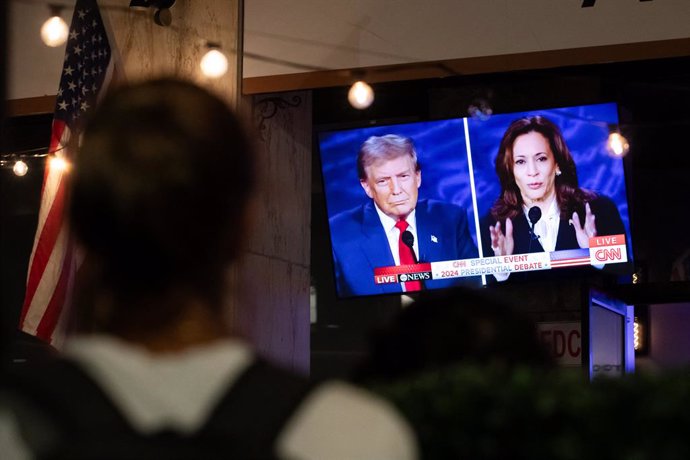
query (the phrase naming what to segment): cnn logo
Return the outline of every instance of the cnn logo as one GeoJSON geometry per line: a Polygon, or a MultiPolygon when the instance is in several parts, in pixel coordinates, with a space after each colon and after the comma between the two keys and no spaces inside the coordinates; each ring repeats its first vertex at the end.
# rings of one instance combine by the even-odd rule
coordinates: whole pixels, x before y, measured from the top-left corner
{"type": "Polygon", "coordinates": [[[616,248],[606,248],[598,249],[594,251],[594,258],[599,262],[619,261],[623,259],[622,251],[620,247],[616,248]]]}

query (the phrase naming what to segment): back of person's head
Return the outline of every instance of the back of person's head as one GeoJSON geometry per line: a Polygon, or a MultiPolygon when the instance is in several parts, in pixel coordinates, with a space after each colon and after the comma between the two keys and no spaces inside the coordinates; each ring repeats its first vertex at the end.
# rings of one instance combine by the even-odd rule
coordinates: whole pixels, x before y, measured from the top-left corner
{"type": "Polygon", "coordinates": [[[408,156],[412,159],[416,172],[421,169],[417,157],[417,153],[413,142],[410,138],[394,134],[379,136],[371,136],[363,143],[358,154],[357,162],[358,174],[359,179],[363,181],[367,179],[367,168],[372,165],[381,162],[393,160],[403,156],[408,156]]]}
{"type": "Polygon", "coordinates": [[[169,79],[161,79],[121,87],[109,92],[88,124],[74,166],[69,221],[77,240],[86,251],[89,268],[96,271],[100,288],[108,291],[124,309],[130,301],[156,298],[159,294],[172,289],[207,298],[210,304],[216,302],[222,293],[225,268],[240,254],[254,182],[254,160],[249,142],[237,118],[224,102],[209,92],[191,83],[169,79]]]}
{"type": "Polygon", "coordinates": [[[529,318],[505,304],[476,291],[462,288],[458,288],[448,291],[427,292],[425,296],[402,311],[391,324],[374,335],[369,356],[354,377],[362,381],[393,381],[424,372],[462,364],[497,367],[508,370],[517,366],[526,366],[545,369],[552,367],[552,361],[543,345],[539,342],[535,326],[529,318]]]}

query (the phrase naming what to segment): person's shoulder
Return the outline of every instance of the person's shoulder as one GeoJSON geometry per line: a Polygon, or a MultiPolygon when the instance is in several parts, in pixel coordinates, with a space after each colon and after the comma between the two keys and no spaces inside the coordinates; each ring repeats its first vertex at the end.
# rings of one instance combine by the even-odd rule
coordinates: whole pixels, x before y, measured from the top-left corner
{"type": "Polygon", "coordinates": [[[408,424],[391,404],[369,392],[346,383],[333,381],[324,383],[316,387],[300,406],[281,435],[278,441],[278,452],[285,457],[310,459],[325,458],[354,458],[403,459],[417,458],[416,445],[414,434],[408,424]]]}
{"type": "Polygon", "coordinates": [[[490,210],[484,214],[484,215],[480,217],[479,221],[482,228],[488,228],[489,225],[493,225],[496,224],[497,220],[490,210]]]}
{"type": "Polygon", "coordinates": [[[330,225],[341,224],[356,221],[361,221],[363,214],[367,211],[367,207],[371,204],[366,202],[366,204],[362,204],[346,210],[339,213],[330,218],[329,221],[330,225]]]}
{"type": "Polygon", "coordinates": [[[596,214],[597,211],[602,212],[613,211],[617,210],[617,206],[613,200],[609,197],[605,195],[597,193],[594,198],[589,201],[592,211],[596,214]]]}
{"type": "Polygon", "coordinates": [[[333,238],[338,240],[347,239],[351,236],[357,234],[358,229],[364,224],[368,213],[376,213],[373,203],[369,202],[364,204],[356,206],[352,208],[339,213],[329,219],[329,227],[333,238]]]}
{"type": "Polygon", "coordinates": [[[615,206],[614,202],[611,198],[606,195],[600,193],[596,193],[594,197],[590,202],[590,203],[610,206],[615,206]]]}
{"type": "Polygon", "coordinates": [[[465,207],[449,202],[431,199],[424,199],[418,201],[417,209],[421,209],[430,214],[442,213],[450,216],[455,215],[459,215],[466,216],[466,212],[465,207]]]}

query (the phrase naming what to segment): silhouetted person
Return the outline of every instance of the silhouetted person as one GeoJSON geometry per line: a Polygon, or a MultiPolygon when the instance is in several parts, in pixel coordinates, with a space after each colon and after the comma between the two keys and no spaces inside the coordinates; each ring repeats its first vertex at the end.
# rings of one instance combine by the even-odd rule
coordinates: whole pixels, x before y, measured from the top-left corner
{"type": "Polygon", "coordinates": [[[369,356],[356,372],[356,380],[394,382],[427,372],[464,364],[482,367],[486,366],[499,367],[509,370],[518,366],[528,366],[547,370],[554,364],[546,349],[539,341],[534,324],[529,318],[507,305],[481,292],[464,288],[457,288],[449,291],[428,292],[423,297],[405,309],[386,327],[374,334],[369,356]]]}
{"type": "Polygon", "coordinates": [[[235,116],[221,100],[193,84],[171,80],[158,80],[121,88],[108,94],[88,126],[74,167],[69,216],[72,230],[86,257],[79,273],[72,323],[78,334],[67,342],[66,359],[50,361],[32,375],[17,375],[12,393],[0,402],[0,432],[4,433],[3,455],[29,450],[36,454],[61,458],[315,458],[414,458],[416,449],[407,425],[384,401],[344,383],[325,383],[313,388],[303,379],[261,361],[247,344],[233,336],[223,318],[227,268],[239,258],[250,222],[250,201],[255,183],[253,150],[235,116]]]}

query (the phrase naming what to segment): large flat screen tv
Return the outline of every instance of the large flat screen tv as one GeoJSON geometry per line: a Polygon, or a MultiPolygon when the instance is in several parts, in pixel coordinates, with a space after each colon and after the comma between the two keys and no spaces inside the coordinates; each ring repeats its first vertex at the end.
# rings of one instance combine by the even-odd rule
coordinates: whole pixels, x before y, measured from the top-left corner
{"type": "Polygon", "coordinates": [[[340,298],[443,288],[459,284],[480,285],[544,278],[555,275],[578,276],[585,270],[626,272],[632,258],[630,229],[623,159],[609,151],[609,135],[618,125],[617,104],[607,103],[500,114],[479,118],[472,117],[319,131],[318,143],[325,193],[337,294],[340,298]]]}

